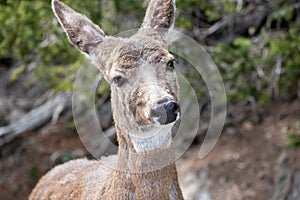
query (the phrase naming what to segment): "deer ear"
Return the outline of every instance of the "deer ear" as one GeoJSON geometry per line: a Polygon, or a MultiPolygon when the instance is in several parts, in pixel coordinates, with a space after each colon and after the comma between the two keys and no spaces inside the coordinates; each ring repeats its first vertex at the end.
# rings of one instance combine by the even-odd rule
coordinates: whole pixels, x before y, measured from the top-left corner
{"type": "Polygon", "coordinates": [[[165,31],[170,28],[174,24],[175,14],[175,0],[151,0],[148,6],[145,16],[142,26],[142,28],[161,29],[166,29],[165,31]]]}
{"type": "Polygon", "coordinates": [[[85,16],[73,10],[69,7],[57,0],[52,0],[52,8],[55,15],[58,19],[61,25],[65,31],[70,42],[78,49],[82,52],[90,55],[97,45],[104,41],[104,32],[96,25],[89,19],[85,16]]]}

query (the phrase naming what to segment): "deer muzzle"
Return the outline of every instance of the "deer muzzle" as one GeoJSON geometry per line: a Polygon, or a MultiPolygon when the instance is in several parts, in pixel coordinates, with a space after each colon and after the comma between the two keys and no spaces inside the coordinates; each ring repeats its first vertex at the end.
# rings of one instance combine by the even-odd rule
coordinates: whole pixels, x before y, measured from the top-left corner
{"type": "Polygon", "coordinates": [[[180,113],[180,108],[179,104],[173,101],[162,101],[160,100],[158,104],[158,105],[151,109],[150,116],[153,122],[162,125],[166,125],[174,122],[179,119],[180,113]]]}

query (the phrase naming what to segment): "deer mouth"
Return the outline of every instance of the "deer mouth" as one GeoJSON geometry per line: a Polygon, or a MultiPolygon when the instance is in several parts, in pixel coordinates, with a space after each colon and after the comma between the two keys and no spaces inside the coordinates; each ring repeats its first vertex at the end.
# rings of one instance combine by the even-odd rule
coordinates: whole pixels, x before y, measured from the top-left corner
{"type": "Polygon", "coordinates": [[[180,106],[175,102],[168,102],[151,109],[150,116],[153,123],[161,125],[165,125],[170,124],[178,120],[180,116],[180,106]]]}

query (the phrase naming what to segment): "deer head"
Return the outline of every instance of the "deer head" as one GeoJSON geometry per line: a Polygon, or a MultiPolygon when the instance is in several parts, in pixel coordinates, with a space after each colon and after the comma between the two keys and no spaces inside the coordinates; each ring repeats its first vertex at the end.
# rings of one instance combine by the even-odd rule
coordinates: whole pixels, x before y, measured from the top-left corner
{"type": "Polygon", "coordinates": [[[105,36],[101,28],[100,28],[83,15],[76,12],[57,0],[53,0],[53,9],[61,25],[64,29],[70,41],[78,50],[87,55],[102,73],[111,86],[111,97],[113,113],[116,126],[119,144],[121,148],[136,152],[153,150],[169,144],[171,140],[171,129],[175,122],[180,118],[179,91],[175,69],[176,61],[173,55],[168,52],[167,45],[165,39],[169,28],[174,24],[175,0],[152,0],[149,5],[142,25],[138,32],[129,38],[122,38],[109,36],[105,36]]]}

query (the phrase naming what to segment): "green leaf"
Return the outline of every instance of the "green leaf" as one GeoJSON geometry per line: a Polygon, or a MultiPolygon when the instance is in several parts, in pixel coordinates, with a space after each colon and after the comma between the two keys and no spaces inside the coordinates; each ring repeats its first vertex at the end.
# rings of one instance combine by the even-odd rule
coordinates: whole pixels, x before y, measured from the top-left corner
{"type": "Polygon", "coordinates": [[[25,67],[26,66],[22,65],[13,70],[9,78],[10,83],[11,82],[13,82],[17,81],[17,80],[20,76],[21,75],[23,74],[25,70],[25,67]]]}
{"type": "Polygon", "coordinates": [[[300,146],[300,136],[290,132],[287,132],[285,135],[286,139],[288,143],[288,146],[294,148],[296,148],[300,146]]]}

